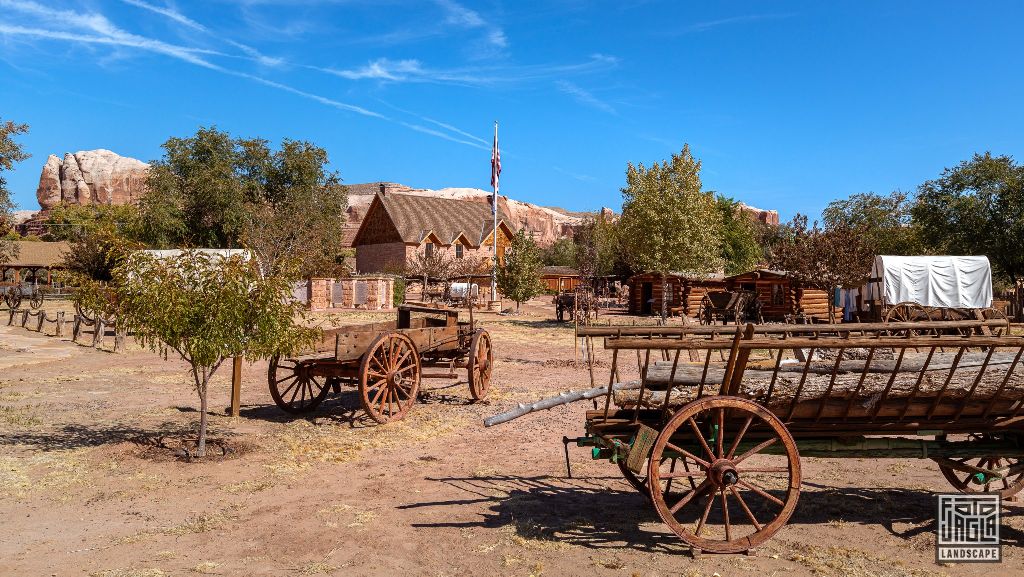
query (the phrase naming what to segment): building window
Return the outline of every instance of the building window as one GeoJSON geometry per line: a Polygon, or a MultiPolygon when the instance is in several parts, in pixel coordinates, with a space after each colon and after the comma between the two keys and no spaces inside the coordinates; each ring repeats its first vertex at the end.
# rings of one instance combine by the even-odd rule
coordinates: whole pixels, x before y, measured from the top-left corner
{"type": "Polygon", "coordinates": [[[464,249],[463,245],[457,243],[456,245],[455,243],[455,257],[461,260],[464,256],[464,249]]]}
{"type": "Polygon", "coordinates": [[[775,283],[771,285],[771,303],[775,306],[779,306],[784,305],[784,286],[779,283],[775,283]]]}
{"type": "Polygon", "coordinates": [[[428,242],[425,246],[425,256],[429,258],[433,256],[434,250],[434,243],[430,242],[428,242]]]}

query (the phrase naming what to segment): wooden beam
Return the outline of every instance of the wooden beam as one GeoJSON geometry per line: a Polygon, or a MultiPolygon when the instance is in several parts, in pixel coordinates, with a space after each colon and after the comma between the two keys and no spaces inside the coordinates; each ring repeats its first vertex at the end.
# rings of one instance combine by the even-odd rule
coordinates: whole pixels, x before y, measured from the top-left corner
{"type": "Polygon", "coordinates": [[[241,380],[242,357],[238,356],[233,358],[232,369],[232,378],[231,399],[230,416],[237,417],[240,415],[240,402],[241,380]]]}

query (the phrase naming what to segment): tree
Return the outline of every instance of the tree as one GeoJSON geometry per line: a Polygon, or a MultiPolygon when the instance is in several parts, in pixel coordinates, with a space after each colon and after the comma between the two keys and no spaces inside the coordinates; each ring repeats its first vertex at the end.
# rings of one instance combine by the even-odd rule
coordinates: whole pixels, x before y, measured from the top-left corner
{"type": "Polygon", "coordinates": [[[954,168],[946,168],[938,179],[927,181],[918,188],[917,201],[911,210],[914,221],[920,225],[924,241],[941,253],[954,254],[982,254],[988,256],[997,271],[1015,284],[1024,276],[1024,215],[1024,167],[1017,165],[1010,156],[993,156],[989,152],[975,155],[971,160],[962,162],[954,168]]]}
{"type": "Polygon", "coordinates": [[[545,266],[557,266],[572,267],[577,265],[577,246],[573,239],[567,238],[561,238],[542,250],[542,260],[545,266]]]}
{"type": "Polygon", "coordinates": [[[752,270],[764,261],[765,256],[760,237],[760,224],[752,219],[740,209],[739,202],[719,194],[715,201],[722,218],[722,242],[720,256],[725,267],[725,273],[729,275],[742,273],[752,270]]]}
{"type": "Polygon", "coordinates": [[[816,221],[809,229],[807,216],[797,214],[792,221],[779,229],[779,238],[772,248],[771,267],[786,271],[791,279],[799,283],[826,291],[829,295],[829,317],[834,322],[834,300],[830,297],[836,288],[854,288],[864,285],[872,267],[875,251],[863,229],[843,226],[821,229],[816,221]]]}
{"type": "Polygon", "coordinates": [[[319,331],[294,324],[293,318],[301,314],[300,304],[289,298],[291,290],[290,280],[283,276],[265,276],[255,260],[238,255],[229,257],[212,256],[196,250],[186,250],[178,256],[159,259],[146,252],[135,252],[113,271],[119,326],[135,335],[139,342],[155,352],[166,346],[190,364],[194,383],[200,402],[200,422],[196,456],[205,457],[209,380],[226,359],[237,356],[252,360],[283,354],[293,354],[310,345],[319,337],[319,331]]]}
{"type": "Polygon", "coordinates": [[[576,228],[573,239],[576,246],[576,265],[582,278],[589,279],[611,275],[616,269],[622,253],[619,249],[616,225],[605,214],[599,213],[596,217],[586,219],[576,228]]]}
{"type": "Polygon", "coordinates": [[[272,150],[265,139],[237,139],[215,128],[200,128],[192,138],[170,138],[164,145],[164,157],[152,164],[147,183],[147,192],[141,200],[143,240],[155,247],[194,246],[212,248],[246,247],[254,252],[267,274],[288,273],[295,276],[336,274],[344,261],[344,244],[340,233],[347,201],[347,190],[341,183],[339,175],[327,168],[329,161],[325,150],[307,142],[285,139],[277,150],[272,150]],[[294,261],[298,265],[292,270],[284,270],[281,263],[294,261]]]}
{"type": "Polygon", "coordinates": [[[692,156],[689,146],[685,145],[679,154],[673,154],[669,161],[654,164],[650,167],[629,164],[627,170],[627,185],[623,190],[623,211],[619,226],[623,249],[636,270],[659,273],[662,279],[662,295],[661,318],[663,323],[667,320],[669,295],[668,275],[673,272],[708,273],[721,267],[720,251],[722,234],[722,218],[711,193],[703,191],[700,176],[701,162],[692,156]]]}
{"type": "Polygon", "coordinates": [[[532,237],[528,236],[524,230],[520,230],[511,240],[510,249],[506,254],[503,262],[497,269],[497,286],[500,293],[515,301],[517,314],[522,303],[543,292],[543,286],[540,280],[540,270],[543,266],[540,251],[532,237]]]}
{"type": "Polygon", "coordinates": [[[49,209],[45,226],[44,241],[73,241],[102,229],[112,231],[128,239],[137,240],[142,236],[141,215],[137,206],[131,204],[123,205],[102,205],[96,204],[84,205],[60,203],[49,209]]]}
{"type": "Polygon", "coordinates": [[[825,228],[860,228],[880,255],[917,255],[927,252],[921,234],[920,226],[912,219],[911,212],[913,203],[907,194],[900,191],[894,191],[888,197],[872,193],[861,193],[852,195],[847,199],[835,200],[829,203],[822,214],[825,228]]]}
{"type": "MultiPolygon", "coordinates": [[[[5,233],[13,227],[13,213],[14,206],[3,173],[12,170],[14,163],[23,161],[31,156],[24,151],[23,146],[14,140],[15,136],[27,133],[29,128],[27,124],[16,124],[10,120],[6,121],[0,120],[0,234],[5,233]]],[[[17,256],[17,245],[9,239],[0,235],[0,265],[17,256]]]]}

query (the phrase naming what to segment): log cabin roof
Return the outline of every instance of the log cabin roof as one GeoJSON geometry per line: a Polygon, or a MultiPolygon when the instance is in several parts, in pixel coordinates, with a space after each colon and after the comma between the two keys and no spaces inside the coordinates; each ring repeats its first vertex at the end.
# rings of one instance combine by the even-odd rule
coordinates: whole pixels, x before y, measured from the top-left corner
{"type": "Polygon", "coordinates": [[[20,241],[13,242],[17,247],[17,256],[6,262],[3,266],[18,267],[45,267],[50,268],[62,266],[64,255],[69,251],[69,242],[20,241]]]}
{"type": "MultiPolygon", "coordinates": [[[[462,242],[473,248],[479,247],[491,233],[493,222],[489,201],[481,199],[453,199],[422,195],[390,193],[378,194],[373,200],[353,241],[353,246],[370,243],[364,241],[366,224],[374,220],[369,217],[375,211],[383,211],[394,226],[403,242],[407,244],[419,244],[431,233],[444,244],[452,244],[462,236],[462,242]]],[[[504,206],[499,202],[498,227],[504,227],[508,233],[512,232],[508,224],[509,218],[504,206]]]]}
{"type": "Polygon", "coordinates": [[[760,278],[764,279],[768,279],[772,278],[777,279],[783,279],[788,278],[788,272],[786,271],[766,269],[757,269],[725,277],[725,279],[730,281],[743,279],[744,280],[760,278]]]}
{"type": "Polygon", "coordinates": [[[579,276],[579,270],[566,266],[545,266],[540,269],[541,276],[564,277],[574,277],[579,276]]]}

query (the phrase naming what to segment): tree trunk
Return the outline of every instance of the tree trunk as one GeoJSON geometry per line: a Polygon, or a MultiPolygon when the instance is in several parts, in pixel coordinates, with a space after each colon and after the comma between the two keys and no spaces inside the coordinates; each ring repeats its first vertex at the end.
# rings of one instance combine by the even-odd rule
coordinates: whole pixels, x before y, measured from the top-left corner
{"type": "Polygon", "coordinates": [[[668,275],[663,273],[662,276],[662,292],[661,315],[661,324],[664,325],[667,323],[667,319],[669,296],[669,286],[668,275]]]}
{"type": "Polygon", "coordinates": [[[199,436],[196,455],[200,458],[206,457],[206,439],[208,415],[207,416],[208,402],[207,387],[210,375],[205,367],[202,372],[202,383],[197,383],[201,407],[199,436]]]}

